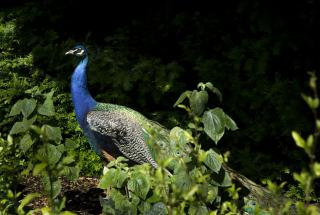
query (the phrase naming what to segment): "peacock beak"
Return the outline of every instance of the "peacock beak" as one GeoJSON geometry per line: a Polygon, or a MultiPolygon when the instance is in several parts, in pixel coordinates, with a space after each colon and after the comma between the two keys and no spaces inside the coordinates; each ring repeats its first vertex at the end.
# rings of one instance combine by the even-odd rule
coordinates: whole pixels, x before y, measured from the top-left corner
{"type": "Polygon", "coordinates": [[[66,52],[65,55],[74,54],[75,50],[70,50],[66,52]]]}

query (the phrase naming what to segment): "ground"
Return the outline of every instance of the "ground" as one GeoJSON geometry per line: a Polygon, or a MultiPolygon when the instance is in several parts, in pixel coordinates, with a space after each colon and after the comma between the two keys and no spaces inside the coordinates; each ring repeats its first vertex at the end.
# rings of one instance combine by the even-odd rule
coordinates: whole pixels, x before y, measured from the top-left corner
{"type": "MultiPolygon", "coordinates": [[[[102,209],[99,200],[99,196],[104,197],[105,195],[102,189],[96,188],[99,182],[99,178],[85,177],[80,177],[75,181],[70,181],[62,178],[62,188],[61,195],[67,198],[65,210],[71,211],[77,214],[82,215],[96,215],[101,214],[102,209]]],[[[42,194],[42,185],[39,177],[30,176],[22,179],[23,193],[25,194],[37,192],[42,194]]],[[[47,205],[47,200],[44,195],[41,197],[36,199],[29,204],[28,207],[33,209],[37,208],[41,208],[47,205]]]]}

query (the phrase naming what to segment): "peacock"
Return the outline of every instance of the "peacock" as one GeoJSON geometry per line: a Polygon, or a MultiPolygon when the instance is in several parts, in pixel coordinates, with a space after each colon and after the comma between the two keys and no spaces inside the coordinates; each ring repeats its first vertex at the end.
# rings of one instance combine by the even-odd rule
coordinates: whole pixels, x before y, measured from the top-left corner
{"type": "MultiPolygon", "coordinates": [[[[148,163],[154,168],[158,167],[157,161],[157,156],[170,156],[178,150],[171,150],[175,143],[170,143],[170,148],[168,144],[169,142],[169,131],[158,123],[148,119],[137,111],[124,106],[114,104],[97,102],[91,95],[88,89],[86,72],[88,63],[88,51],[84,45],[78,45],[65,53],[67,55],[73,55],[79,58],[80,60],[73,73],[71,79],[71,91],[72,99],[75,111],[76,119],[88,140],[92,148],[104,161],[109,162],[120,156],[127,158],[129,164],[139,164],[148,163]],[[157,140],[151,147],[148,143],[152,140],[157,140]]],[[[181,155],[183,153],[176,153],[181,155]]]]}
{"type": "MultiPolygon", "coordinates": [[[[178,158],[187,155],[190,150],[187,145],[181,146],[176,144],[169,139],[169,131],[157,122],[150,120],[138,112],[125,106],[107,103],[99,103],[92,97],[88,89],[87,80],[88,51],[84,45],[78,45],[65,53],[67,55],[74,55],[80,59],[78,64],[74,70],[71,80],[71,94],[77,120],[86,137],[87,137],[92,148],[104,161],[109,162],[120,156],[127,158],[129,164],[139,164],[148,163],[154,168],[158,168],[157,160],[161,155],[161,159],[172,157],[178,158]]],[[[245,177],[232,169],[223,163],[223,168],[235,179],[239,181],[243,186],[247,188],[256,199],[261,198],[266,198],[259,201],[265,201],[272,202],[275,198],[268,190],[245,177]]]]}

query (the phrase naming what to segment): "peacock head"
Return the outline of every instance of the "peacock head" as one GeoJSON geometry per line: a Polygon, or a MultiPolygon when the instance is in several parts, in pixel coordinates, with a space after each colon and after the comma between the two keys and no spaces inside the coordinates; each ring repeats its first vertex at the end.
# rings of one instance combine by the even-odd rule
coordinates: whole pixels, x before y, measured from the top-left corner
{"type": "Polygon", "coordinates": [[[76,45],[75,47],[65,53],[65,55],[74,55],[78,57],[82,58],[86,57],[88,52],[87,51],[86,47],[83,45],[76,45]]]}

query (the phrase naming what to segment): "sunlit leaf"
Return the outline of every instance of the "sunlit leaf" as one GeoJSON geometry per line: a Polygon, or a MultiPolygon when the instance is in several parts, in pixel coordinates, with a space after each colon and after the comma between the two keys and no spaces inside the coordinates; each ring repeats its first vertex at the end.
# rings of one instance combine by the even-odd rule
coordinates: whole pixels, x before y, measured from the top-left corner
{"type": "Polygon", "coordinates": [[[186,98],[190,97],[191,93],[191,91],[185,91],[184,94],[183,92],[173,106],[174,107],[182,103],[186,98]]]}
{"type": "Polygon", "coordinates": [[[314,163],[313,170],[314,168],[314,172],[316,176],[316,177],[320,177],[320,163],[316,163],[318,162],[314,163]]]}
{"type": "Polygon", "coordinates": [[[60,215],[75,215],[77,214],[70,211],[63,211],[65,212],[61,212],[60,215]]]}
{"type": "Polygon", "coordinates": [[[18,208],[18,213],[21,214],[25,214],[25,212],[23,208],[28,204],[35,198],[37,198],[41,196],[39,193],[30,193],[28,194],[22,199],[18,208]]]}
{"type": "Polygon", "coordinates": [[[33,174],[34,176],[39,175],[40,172],[44,170],[47,166],[47,163],[41,162],[43,163],[37,164],[36,164],[33,170],[33,174]]]}
{"type": "Polygon", "coordinates": [[[305,140],[296,132],[295,131],[291,131],[293,132],[291,133],[294,140],[297,146],[302,147],[300,148],[305,148],[306,144],[305,140]]]}
{"type": "Polygon", "coordinates": [[[217,144],[218,142],[222,137],[224,133],[225,125],[225,115],[221,108],[217,108],[207,111],[205,111],[202,118],[202,122],[204,125],[204,130],[207,135],[217,144]]]}

